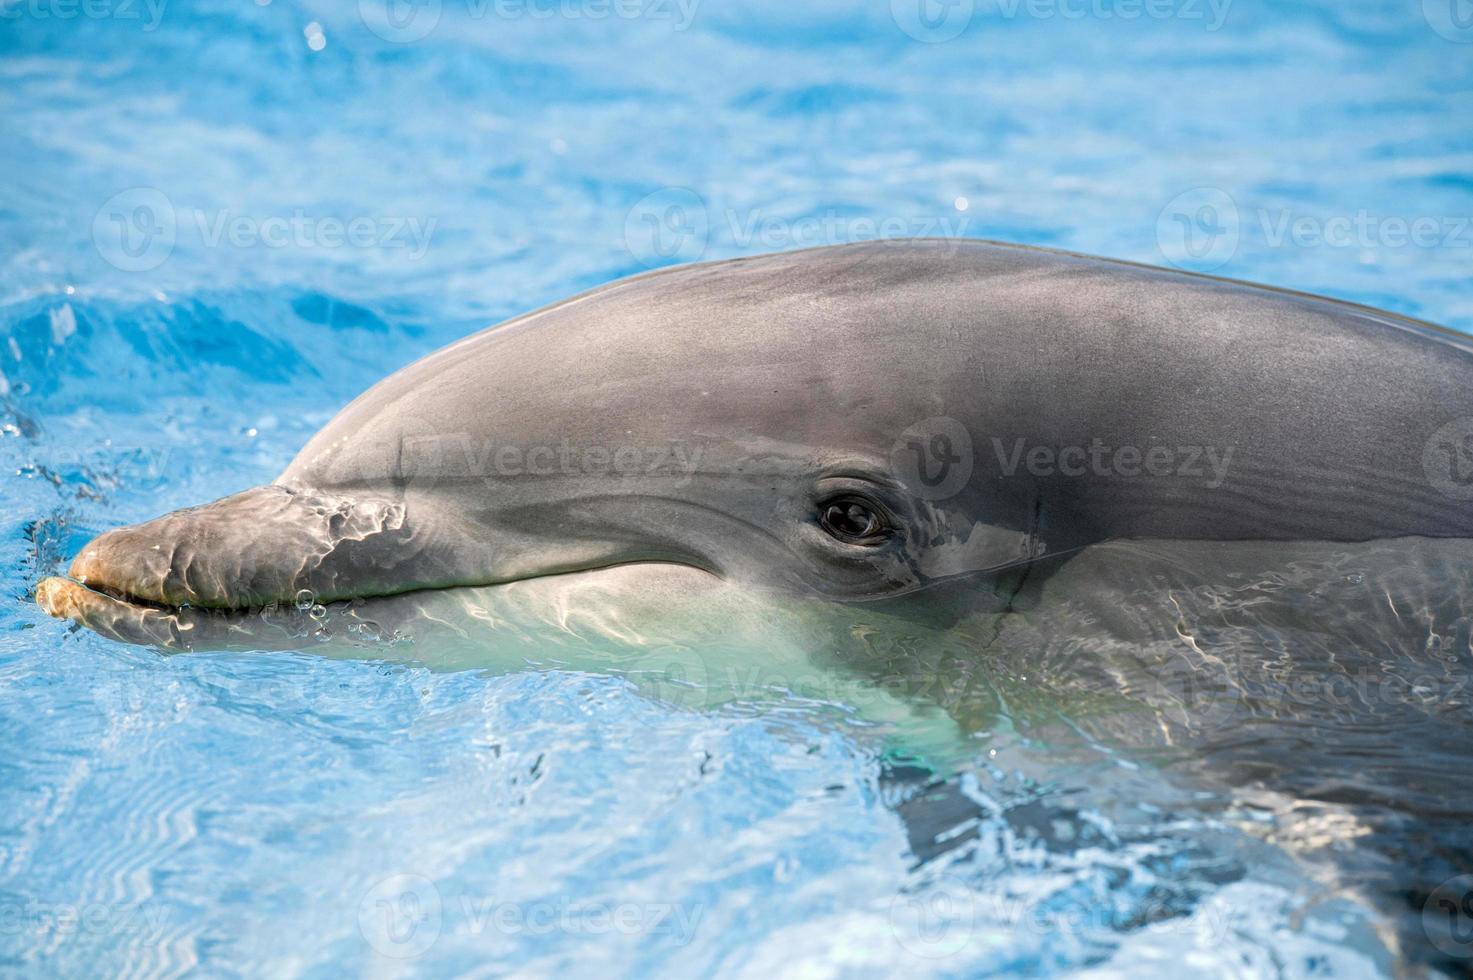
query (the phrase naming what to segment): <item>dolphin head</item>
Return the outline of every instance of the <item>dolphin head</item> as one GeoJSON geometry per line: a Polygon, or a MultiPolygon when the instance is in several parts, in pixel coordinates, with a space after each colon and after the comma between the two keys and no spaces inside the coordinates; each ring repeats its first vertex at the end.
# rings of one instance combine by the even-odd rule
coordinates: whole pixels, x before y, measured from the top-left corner
{"type": "Polygon", "coordinates": [[[81,619],[104,598],[137,610],[247,611],[277,605],[364,601],[429,590],[490,587],[539,578],[634,566],[683,566],[726,581],[844,601],[901,596],[957,572],[1016,567],[1044,548],[1026,493],[1014,485],[989,493],[982,521],[969,477],[968,431],[938,411],[968,407],[940,393],[971,356],[954,337],[923,335],[895,309],[878,309],[872,278],[851,276],[842,281],[782,259],[687,268],[626,280],[470,337],[405,368],[360,396],[312,439],[275,483],[103,534],[80,550],[67,578],[44,582],[38,598],[52,613],[81,619]]]}

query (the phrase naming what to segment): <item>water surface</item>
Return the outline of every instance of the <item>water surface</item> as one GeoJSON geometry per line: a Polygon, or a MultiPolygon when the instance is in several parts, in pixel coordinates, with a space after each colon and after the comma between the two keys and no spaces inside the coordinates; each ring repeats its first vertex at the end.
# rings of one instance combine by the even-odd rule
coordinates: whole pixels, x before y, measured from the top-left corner
{"type": "Polygon", "coordinates": [[[448,672],[297,654],[162,657],[49,622],[29,600],[32,587],[98,531],[268,481],[348,398],[419,355],[496,320],[653,265],[890,235],[991,237],[1192,268],[1346,298],[1473,330],[1473,36],[1435,2],[1186,4],[1130,20],[1117,5],[959,4],[925,19],[905,4],[765,3],[591,4],[244,2],[0,0],[0,330],[0,511],[11,601],[0,616],[0,968],[28,975],[459,973],[979,974],[1090,969],[1121,976],[1167,967],[1214,975],[1367,976],[1390,969],[1377,910],[1336,888],[1223,789],[1197,789],[1108,748],[1002,719],[979,739],[974,771],[936,791],[837,699],[776,696],[697,710],[617,677],[568,671],[448,672]]]}

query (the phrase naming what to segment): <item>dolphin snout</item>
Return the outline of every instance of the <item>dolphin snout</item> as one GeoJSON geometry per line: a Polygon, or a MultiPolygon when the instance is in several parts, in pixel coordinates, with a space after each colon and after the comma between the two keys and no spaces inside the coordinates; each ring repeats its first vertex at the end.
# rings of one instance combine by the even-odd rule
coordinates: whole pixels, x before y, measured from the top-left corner
{"type": "Polygon", "coordinates": [[[164,536],[160,532],[169,529],[165,518],[145,524],[108,531],[89,543],[71,564],[68,574],[75,582],[122,597],[161,605],[182,606],[191,604],[214,605],[224,598],[223,580],[212,588],[207,580],[201,580],[194,562],[196,542],[183,538],[182,555],[180,535],[164,536]],[[193,584],[190,579],[191,570],[196,572],[193,584]]]}
{"type": "MultiPolygon", "coordinates": [[[[414,552],[404,503],[380,498],[358,499],[274,485],[256,488],[201,506],[184,509],[141,524],[108,531],[85,546],[69,568],[70,578],[88,589],[131,602],[162,606],[239,610],[286,602],[322,602],[397,591],[395,573],[414,552]]],[[[52,584],[44,594],[55,598],[65,592],[52,584]]]]}

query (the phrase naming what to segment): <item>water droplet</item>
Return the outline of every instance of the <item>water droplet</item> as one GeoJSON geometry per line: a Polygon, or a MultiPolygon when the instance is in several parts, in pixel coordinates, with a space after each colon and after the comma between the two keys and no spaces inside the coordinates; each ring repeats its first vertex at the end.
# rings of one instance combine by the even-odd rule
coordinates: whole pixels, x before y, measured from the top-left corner
{"type": "Polygon", "coordinates": [[[324,605],[320,604],[315,604],[310,607],[309,615],[314,620],[320,621],[325,618],[327,611],[324,605]]]}
{"type": "Polygon", "coordinates": [[[1359,573],[1353,573],[1346,576],[1346,580],[1348,583],[1358,585],[1364,583],[1364,576],[1359,573]]]}
{"type": "Polygon", "coordinates": [[[308,589],[303,589],[298,591],[295,597],[295,604],[298,611],[305,612],[311,610],[315,602],[315,597],[312,591],[308,589]]]}
{"type": "Polygon", "coordinates": [[[382,629],[377,623],[370,621],[362,621],[353,624],[349,627],[349,631],[370,642],[379,642],[382,638],[382,629]]]}

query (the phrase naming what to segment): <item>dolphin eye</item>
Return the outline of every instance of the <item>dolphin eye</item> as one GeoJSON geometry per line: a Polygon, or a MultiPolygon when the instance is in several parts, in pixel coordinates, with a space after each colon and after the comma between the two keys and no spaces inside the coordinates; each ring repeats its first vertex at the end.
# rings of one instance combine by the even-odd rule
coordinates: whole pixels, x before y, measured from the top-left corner
{"type": "Polygon", "coordinates": [[[863,500],[852,497],[841,497],[819,505],[819,524],[827,533],[841,541],[852,544],[872,545],[880,543],[889,533],[889,529],[878,508],[863,500]]]}

